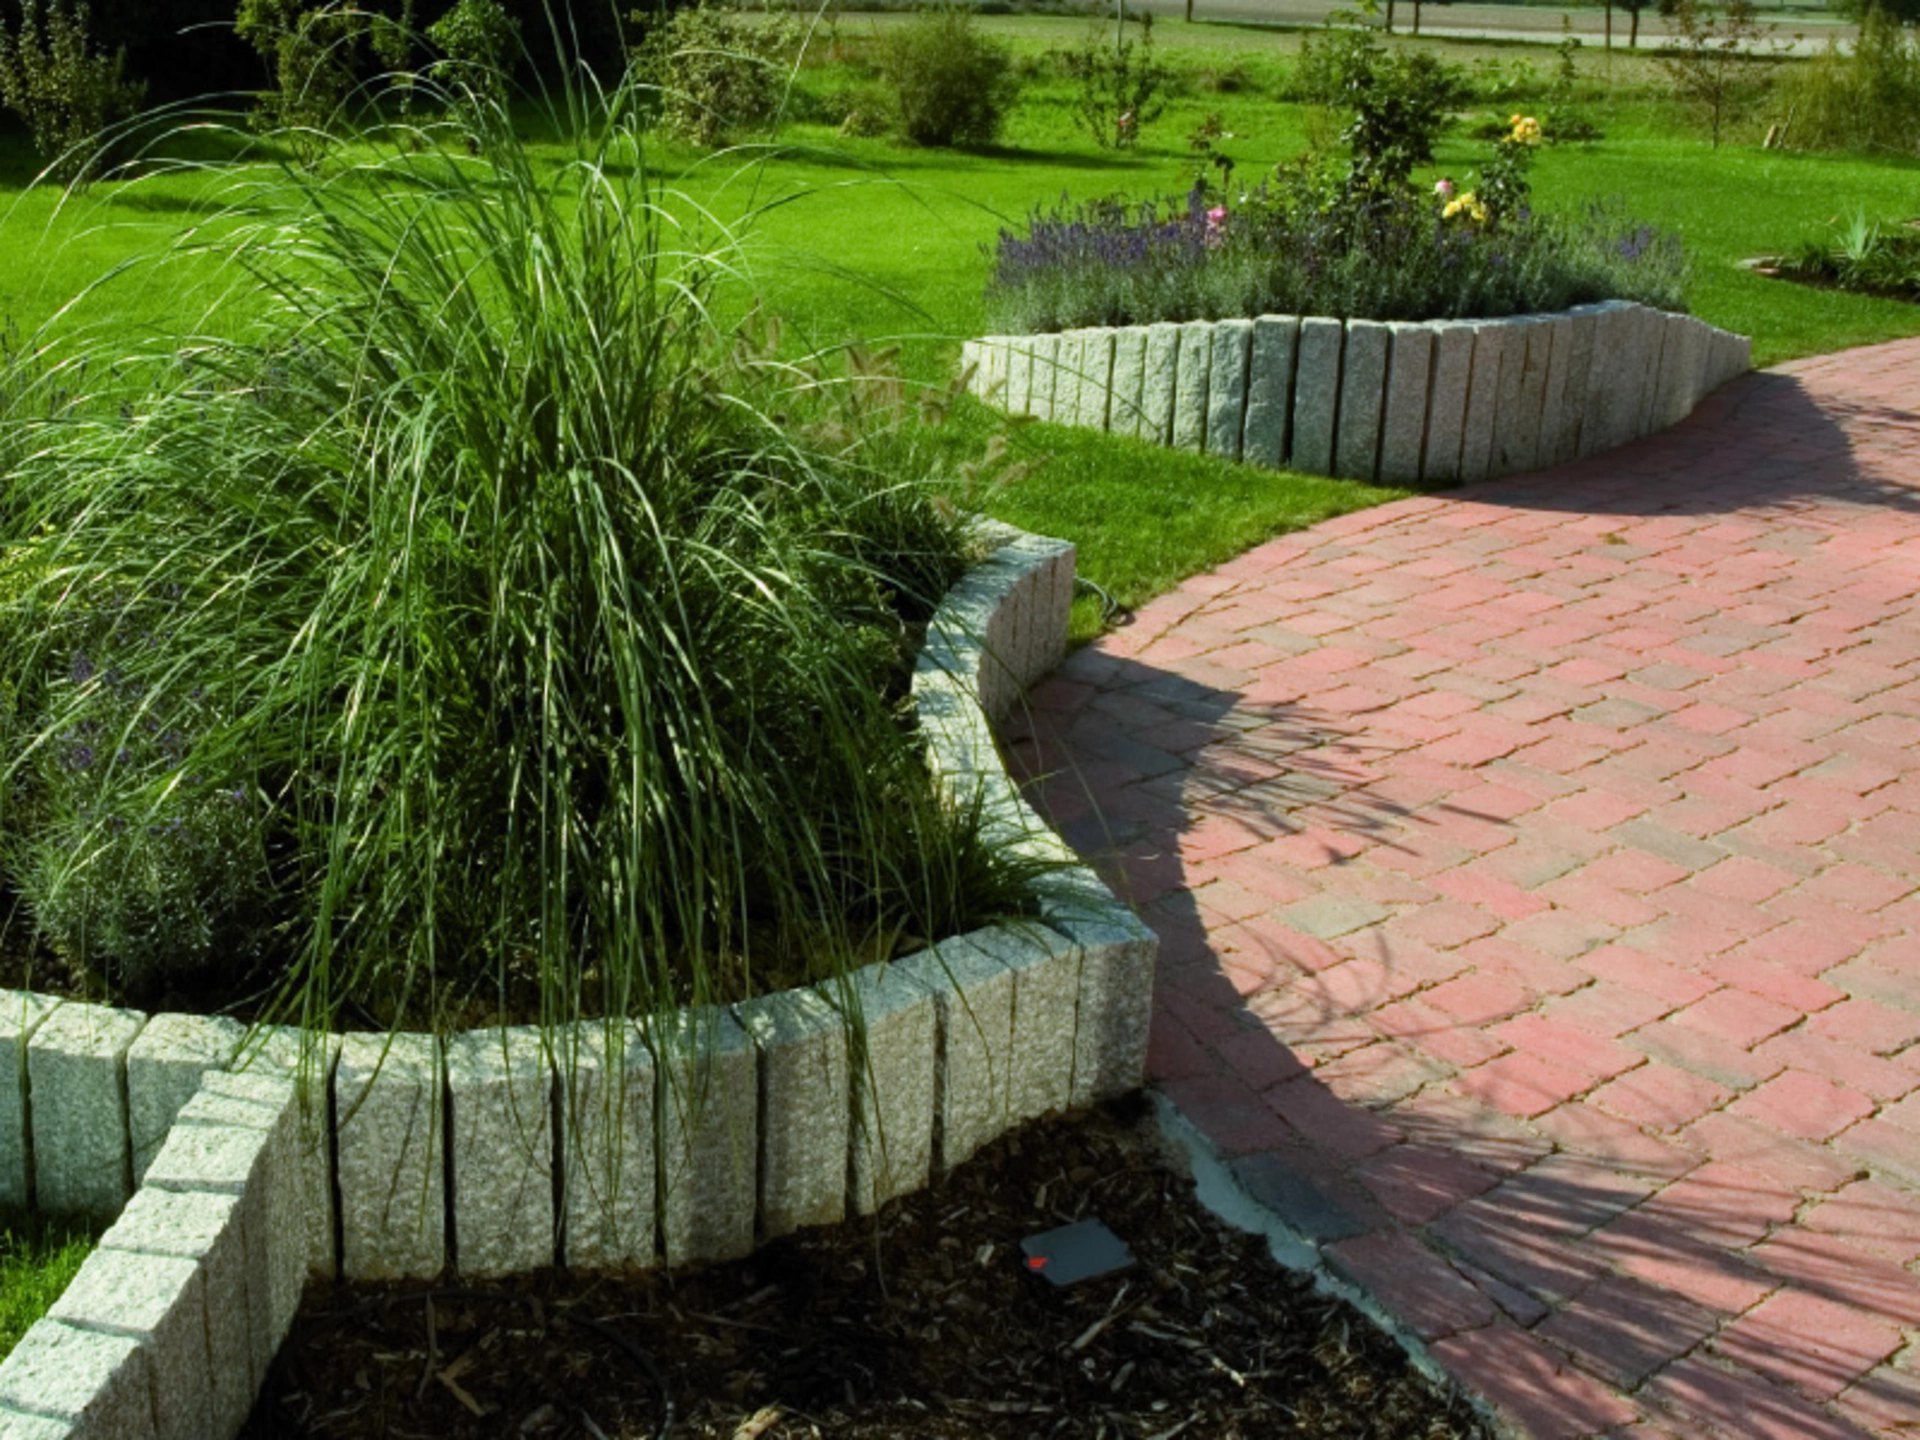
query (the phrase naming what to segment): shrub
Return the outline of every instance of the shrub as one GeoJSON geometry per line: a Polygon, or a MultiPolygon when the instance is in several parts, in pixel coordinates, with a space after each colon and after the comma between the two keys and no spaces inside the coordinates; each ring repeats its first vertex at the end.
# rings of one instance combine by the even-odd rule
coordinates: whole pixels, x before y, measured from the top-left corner
{"type": "MultiPolygon", "coordinates": [[[[289,989],[269,1016],[450,1023],[505,1010],[520,1019],[636,1015],[815,978],[1020,910],[1035,864],[991,846],[981,809],[936,787],[902,701],[916,629],[973,553],[963,519],[946,514],[909,417],[917,397],[884,371],[783,363],[754,334],[712,318],[741,308],[713,290],[732,253],[700,257],[662,231],[686,207],[647,179],[634,89],[623,86],[558,167],[504,132],[470,160],[401,125],[371,141],[349,188],[298,171],[259,182],[272,207],[243,190],[220,232],[270,306],[255,332],[149,363],[112,351],[85,414],[35,422],[6,480],[18,510],[1,539],[26,583],[0,606],[0,693],[15,696],[0,831],[54,862],[41,893],[103,895],[118,883],[101,843],[115,815],[144,818],[196,777],[255,796],[272,892],[255,911],[284,937],[289,989]],[[26,754],[56,765],[101,694],[71,680],[76,638],[120,615],[141,617],[115,651],[135,714],[175,725],[178,747],[103,771],[74,832],[35,827],[26,754]]],[[[217,899],[223,877],[202,875],[202,899],[217,899]]]]}
{"type": "Polygon", "coordinates": [[[1010,50],[979,32],[969,11],[956,5],[925,9],[887,37],[882,67],[894,90],[903,136],[914,143],[928,146],[983,145],[994,141],[1019,91],[1010,50]]]}
{"type": "Polygon", "coordinates": [[[519,42],[518,26],[497,0],[460,0],[426,31],[426,37],[444,56],[433,66],[432,77],[451,94],[450,117],[476,138],[483,123],[476,110],[503,110],[507,102],[506,78],[511,57],[519,42]]]}
{"type": "Polygon", "coordinates": [[[1109,43],[1104,23],[1094,21],[1083,47],[1062,57],[1065,73],[1077,84],[1076,112],[1097,144],[1104,148],[1132,149],[1143,130],[1164,112],[1164,103],[1157,97],[1168,77],[1167,69],[1154,59],[1152,47],[1152,14],[1143,11],[1138,19],[1141,34],[1138,42],[1123,36],[1109,43]]]}
{"type": "Polygon", "coordinates": [[[1471,191],[1444,182],[1425,195],[1408,183],[1382,187],[1356,171],[1309,160],[1283,168],[1233,203],[1201,182],[1184,200],[1141,205],[1111,200],[1034,215],[1024,236],[1002,231],[994,250],[986,304],[993,329],[1024,332],[1283,313],[1414,320],[1549,311],[1606,298],[1632,298],[1673,310],[1681,306],[1682,261],[1676,242],[1601,208],[1569,217],[1545,217],[1530,209],[1525,170],[1537,128],[1514,124],[1471,191]]]}
{"type": "Polygon", "coordinates": [[[275,130],[301,162],[310,167],[318,163],[329,144],[344,102],[359,78],[368,52],[393,70],[405,66],[411,52],[411,36],[405,24],[345,0],[240,0],[234,32],[255,49],[272,69],[276,88],[258,97],[255,119],[262,127],[275,130]]]}
{"type": "Polygon", "coordinates": [[[1781,274],[1800,281],[1909,300],[1920,299],[1920,232],[1906,225],[1889,226],[1856,213],[1837,223],[1831,242],[1807,241],[1777,263],[1781,274]]]}
{"type": "Polygon", "coordinates": [[[1295,74],[1294,94],[1312,103],[1348,111],[1351,118],[1341,137],[1349,145],[1357,171],[1373,183],[1392,186],[1404,180],[1414,166],[1432,162],[1434,148],[1467,92],[1460,72],[1426,53],[1384,48],[1370,27],[1336,15],[1322,38],[1306,37],[1295,74]]]}
{"type": "Polygon", "coordinates": [[[147,87],[126,78],[124,48],[110,55],[94,45],[89,35],[90,11],[83,0],[22,0],[18,32],[10,34],[0,19],[0,103],[26,121],[35,148],[58,180],[79,182],[93,175],[110,153],[111,130],[139,110],[147,87]]]}
{"type": "MultiPolygon", "coordinates": [[[[752,16],[704,3],[680,10],[650,28],[637,58],[638,75],[653,91],[661,125],[670,134],[695,145],[710,146],[774,124],[780,114],[792,66],[796,63],[801,39],[796,21],[785,15],[752,16]]],[[[648,17],[636,11],[636,23],[648,17]]]]}
{"type": "Polygon", "coordinates": [[[1771,81],[1770,65],[1750,53],[1774,28],[1760,24],[1752,0],[1727,0],[1718,8],[1707,0],[1674,0],[1670,21],[1675,45],[1657,62],[1671,78],[1677,98],[1693,109],[1717,149],[1724,131],[1756,107],[1771,81]]]}
{"type": "Polygon", "coordinates": [[[1873,5],[1862,14],[1858,36],[1850,52],[1831,41],[1827,50],[1805,65],[1792,67],[1781,76],[1774,111],[1781,116],[1780,129],[1784,143],[1798,147],[1883,149],[1905,154],[1920,152],[1920,37],[1883,9],[1873,5]]]}

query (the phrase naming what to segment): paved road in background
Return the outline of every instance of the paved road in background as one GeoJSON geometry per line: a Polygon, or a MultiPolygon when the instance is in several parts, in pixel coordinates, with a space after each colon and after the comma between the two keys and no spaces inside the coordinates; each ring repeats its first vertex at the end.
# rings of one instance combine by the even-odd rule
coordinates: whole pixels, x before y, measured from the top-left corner
{"type": "MultiPolygon", "coordinates": [[[[1422,7],[1421,34],[1433,37],[1557,43],[1564,33],[1563,18],[1571,21],[1571,31],[1591,46],[1603,43],[1607,16],[1599,5],[1571,9],[1521,5],[1428,3],[1422,7]]],[[[1257,23],[1308,26],[1321,24],[1335,9],[1352,8],[1322,0],[1195,0],[1195,19],[1199,22],[1257,23]]],[[[1822,17],[1782,13],[1775,38],[1793,53],[1808,54],[1824,49],[1830,37],[1853,38],[1855,27],[1822,17]]],[[[1129,10],[1149,9],[1157,16],[1183,17],[1185,0],[1127,0],[1129,10]]],[[[1641,41],[1644,48],[1663,41],[1667,28],[1650,6],[1643,18],[1641,41]]],[[[1398,0],[1395,13],[1395,33],[1411,33],[1414,8],[1411,0],[1398,0]]],[[[1613,16],[1615,49],[1626,51],[1629,15],[1617,6],[1613,16]]],[[[1769,16],[1769,7],[1762,7],[1762,18],[1769,16]]]]}

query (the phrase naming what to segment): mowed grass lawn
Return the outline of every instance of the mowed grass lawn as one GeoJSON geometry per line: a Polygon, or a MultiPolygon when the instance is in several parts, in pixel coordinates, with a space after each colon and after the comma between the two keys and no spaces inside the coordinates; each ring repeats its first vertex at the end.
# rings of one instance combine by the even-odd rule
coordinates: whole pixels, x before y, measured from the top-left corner
{"type": "Polygon", "coordinates": [[[0,1214],[0,1358],[6,1357],[33,1324],[53,1305],[77,1272],[93,1245],[90,1235],[81,1228],[42,1219],[0,1214]]]}
{"type": "MultiPolygon", "coordinates": [[[[788,345],[894,344],[908,376],[935,385],[951,379],[960,340],[982,329],[983,245],[1042,205],[1117,193],[1143,198],[1186,190],[1198,168],[1187,138],[1209,114],[1218,117],[1241,182],[1338,135],[1338,117],[1280,99],[1301,36],[1275,31],[1166,22],[1155,38],[1176,74],[1166,113],[1131,154],[1101,151],[1079,127],[1071,91],[1047,56],[1084,38],[1081,20],[1010,16],[981,22],[1010,41],[1029,82],[998,147],[981,153],[920,150],[872,139],[844,139],[815,118],[831,111],[833,94],[867,83],[873,40],[898,17],[845,16],[819,32],[775,142],[706,155],[663,142],[649,157],[694,250],[735,242],[732,305],[754,295],[784,322],[788,345]]],[[[1754,336],[1756,364],[1920,333],[1920,306],[1796,287],[1747,273],[1737,262],[1791,247],[1852,212],[1895,219],[1920,211],[1920,161],[1760,150],[1758,117],[1716,151],[1666,100],[1666,78],[1644,57],[1586,49],[1578,54],[1577,104],[1606,132],[1600,142],[1546,148],[1533,170],[1538,203],[1553,210],[1604,199],[1681,236],[1691,257],[1690,308],[1710,322],[1754,336]]],[[[77,198],[29,186],[33,164],[16,134],[0,146],[0,314],[25,333],[59,313],[59,328],[104,330],[132,350],[208,325],[224,329],[243,319],[253,301],[240,275],[201,259],[132,268],[72,301],[128,260],[223,228],[217,212],[242,182],[256,214],[269,218],[277,200],[270,169],[218,165],[99,185],[77,198]]],[[[1277,533],[1398,494],[1378,487],[1265,472],[1045,425],[1024,425],[1010,436],[1016,456],[1036,463],[1023,479],[984,498],[986,508],[1016,524],[1078,541],[1083,573],[1130,606],[1277,533]]],[[[1441,145],[1436,172],[1466,178],[1489,149],[1465,133],[1473,119],[1545,107],[1556,55],[1542,46],[1420,42],[1467,70],[1477,92],[1472,114],[1441,145]]],[[[998,422],[967,401],[939,440],[961,458],[982,448],[998,422]]],[[[210,132],[170,150],[218,163],[226,142],[210,132]]],[[[1098,630],[1098,608],[1087,600],[1075,618],[1079,637],[1098,630]]]]}

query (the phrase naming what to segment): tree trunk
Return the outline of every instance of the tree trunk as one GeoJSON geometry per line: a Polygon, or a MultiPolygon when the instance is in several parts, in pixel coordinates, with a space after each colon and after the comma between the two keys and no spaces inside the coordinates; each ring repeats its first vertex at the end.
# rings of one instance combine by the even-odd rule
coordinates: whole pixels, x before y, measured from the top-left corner
{"type": "Polygon", "coordinates": [[[1637,35],[1641,12],[1639,8],[1635,8],[1630,11],[1630,30],[1629,49],[1637,49],[1637,35]]]}
{"type": "Polygon", "coordinates": [[[1185,9],[1185,18],[1186,22],[1191,23],[1193,19],[1193,14],[1194,0],[1186,0],[1185,9]]]}
{"type": "MultiPolygon", "coordinates": [[[[1605,49],[1611,51],[1612,29],[1612,18],[1613,8],[1610,0],[1605,4],[1605,49]]],[[[1188,1],[1190,11],[1191,5],[1191,0],[1188,1]]]]}
{"type": "Polygon", "coordinates": [[[1422,0],[1414,0],[1414,14],[1412,32],[1417,37],[1420,33],[1422,0]]]}
{"type": "Polygon", "coordinates": [[[1394,24],[1395,0],[1387,0],[1385,16],[1385,31],[1390,34],[1393,32],[1394,24]]]}

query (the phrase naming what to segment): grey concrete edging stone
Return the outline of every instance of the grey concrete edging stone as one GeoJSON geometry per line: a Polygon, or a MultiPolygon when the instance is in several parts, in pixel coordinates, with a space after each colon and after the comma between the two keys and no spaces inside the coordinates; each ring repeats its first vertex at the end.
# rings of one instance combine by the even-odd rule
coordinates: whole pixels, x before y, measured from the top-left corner
{"type": "Polygon", "coordinates": [[[1148,335],[1146,327],[1135,326],[1121,329],[1115,335],[1112,391],[1108,428],[1112,433],[1138,438],[1144,433],[1143,386],[1148,335]]]}
{"type": "Polygon", "coordinates": [[[774,1239],[804,1227],[836,1223],[845,1218],[851,1123],[847,1031],[843,1016],[816,990],[794,989],[763,996],[734,1006],[734,1014],[758,1051],[759,1122],[758,1209],[761,1238],[774,1239]]]}
{"type": "Polygon", "coordinates": [[[31,1204],[33,1172],[28,1103],[28,1045],[35,1031],[63,1002],[29,992],[0,990],[0,1209],[24,1210],[31,1204]]]}
{"type": "Polygon", "coordinates": [[[992,931],[981,931],[948,940],[895,962],[895,968],[925,988],[935,999],[942,1066],[937,1093],[935,1128],[938,1173],[949,1173],[1006,1130],[1009,1123],[1008,1091],[1011,1067],[1015,977],[991,944],[992,931]]]}
{"type": "Polygon", "coordinates": [[[1291,427],[1291,467],[1317,474],[1331,474],[1334,465],[1337,409],[1339,399],[1341,360],[1345,331],[1339,320],[1310,317],[1302,320],[1294,371],[1294,390],[1291,427]]]}
{"type": "Polygon", "coordinates": [[[1171,445],[1176,448],[1199,451],[1205,448],[1207,435],[1209,392],[1212,370],[1212,324],[1198,320],[1180,326],[1178,370],[1173,409],[1171,445]]]}
{"type": "Polygon", "coordinates": [[[1475,345],[1475,329],[1469,322],[1448,322],[1433,327],[1435,335],[1421,479],[1429,485],[1448,485],[1459,480],[1475,345]]]}
{"type": "Polygon", "coordinates": [[[167,1257],[194,1262],[200,1273],[204,1332],[209,1353],[211,1434],[227,1437],[237,1433],[251,1409],[258,1384],[265,1378],[254,1374],[253,1318],[248,1265],[248,1242],[240,1193],[174,1192],[144,1185],[100,1241],[101,1251],[124,1251],[143,1257],[167,1257]]]}
{"type": "Polygon", "coordinates": [[[246,1029],[232,1019],[181,1014],[154,1015],[128,1048],[126,1060],[129,1123],[134,1184],[138,1185],[180,1111],[199,1089],[206,1073],[227,1068],[238,1049],[246,1029]]]}
{"type": "Polygon", "coordinates": [[[353,1281],[439,1277],[446,1265],[444,1097],[439,1043],[430,1035],[351,1034],[344,1036],[334,1071],[337,1182],[340,1204],[342,1274],[353,1281]]]}
{"type": "Polygon", "coordinates": [[[46,1316],[79,1329],[133,1339],[146,1353],[156,1440],[205,1440],[215,1434],[212,1369],[206,1325],[206,1295],[203,1271],[194,1260],[95,1248],[46,1316]]]}
{"type": "Polygon", "coordinates": [[[1420,479],[1426,428],[1435,336],[1431,327],[1396,321],[1388,326],[1390,341],[1377,474],[1382,484],[1411,485],[1420,479]]]}
{"type": "Polygon", "coordinates": [[[1533,468],[1539,447],[1542,408],[1549,368],[1551,329],[1540,317],[1524,316],[1507,321],[1503,344],[1502,369],[1490,467],[1491,475],[1515,473],[1533,468]]]}
{"type": "Polygon", "coordinates": [[[1151,443],[1166,445],[1171,444],[1173,420],[1178,389],[1179,361],[1182,333],[1180,326],[1169,323],[1157,323],[1148,327],[1142,374],[1141,422],[1138,437],[1151,443]]]}
{"type": "Polygon", "coordinates": [[[1208,389],[1206,449],[1208,453],[1237,460],[1242,457],[1242,436],[1248,393],[1250,349],[1253,335],[1253,321],[1229,320],[1216,323],[1212,328],[1208,389]]]}
{"type": "Polygon", "coordinates": [[[33,1325],[0,1365],[0,1407],[70,1424],[70,1434],[90,1440],[156,1440],[148,1353],[136,1338],[79,1329],[44,1317],[33,1325]]]}
{"type": "Polygon", "coordinates": [[[125,1090],[126,1053],[146,1021],[144,1014],[95,1005],[65,1005],[54,1011],[38,1026],[28,1043],[28,1073],[36,1206],[44,1212],[111,1218],[132,1194],[131,1160],[125,1090]]]}
{"type": "Polygon", "coordinates": [[[740,1258],[755,1247],[758,1147],[758,1067],[756,1050],[746,1031],[727,1009],[708,1008],[681,1012],[649,1037],[656,1064],[656,1123],[661,1241],[667,1265],[740,1258]]]}
{"type": "Polygon", "coordinates": [[[449,1132],[454,1258],[461,1276],[479,1278],[505,1277],[552,1265],[557,1258],[554,1201],[553,1071],[543,1035],[537,1027],[519,1026],[470,1031],[450,1037],[445,1046],[450,1121],[449,1132]]]}
{"type": "Polygon", "coordinates": [[[1457,479],[1469,483],[1488,478],[1493,466],[1498,408],[1503,390],[1503,377],[1509,365],[1511,327],[1502,321],[1486,321],[1473,324],[1474,344],[1457,479]]]}
{"type": "Polygon", "coordinates": [[[1264,465],[1288,464],[1311,473],[1444,484],[1546,467],[1626,443],[1683,419],[1706,394],[1748,368],[1751,343],[1698,320],[1610,300],[1552,315],[1412,322],[1279,316],[1069,331],[1054,336],[991,337],[962,346],[974,392],[1016,414],[1028,409],[1058,421],[1264,465]],[[1038,357],[1051,346],[1057,358],[1050,404],[1038,400],[1038,357]],[[1036,379],[1030,396],[1020,377],[1020,356],[1031,350],[1036,379]],[[995,390],[1003,371],[1015,376],[1007,396],[995,390]]]}
{"type": "Polygon", "coordinates": [[[649,1267],[654,1263],[656,1246],[655,1069],[652,1055],[633,1029],[584,1024],[572,1028],[561,1041],[557,1079],[562,1096],[561,1131],[564,1138],[564,1258],[569,1267],[583,1271],[649,1267]]]}
{"type": "Polygon", "coordinates": [[[1297,316],[1262,316],[1254,321],[1250,349],[1242,453],[1243,460],[1275,468],[1285,463],[1288,453],[1295,359],[1301,327],[1297,316]]]}
{"type": "Polygon", "coordinates": [[[1338,412],[1334,473],[1343,478],[1372,481],[1378,463],[1391,337],[1388,327],[1380,322],[1356,320],[1347,323],[1338,412]]]}
{"type": "Polygon", "coordinates": [[[824,986],[824,993],[859,1022],[850,1061],[852,1144],[849,1204],[856,1215],[871,1215],[889,1200],[924,1188],[932,1174],[935,1113],[939,1083],[938,1004],[934,992],[895,963],[864,966],[843,986],[824,986]]]}

